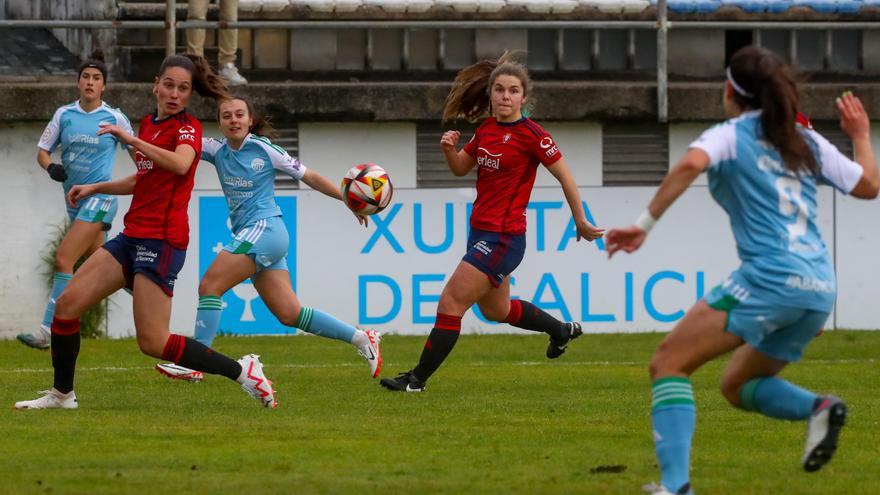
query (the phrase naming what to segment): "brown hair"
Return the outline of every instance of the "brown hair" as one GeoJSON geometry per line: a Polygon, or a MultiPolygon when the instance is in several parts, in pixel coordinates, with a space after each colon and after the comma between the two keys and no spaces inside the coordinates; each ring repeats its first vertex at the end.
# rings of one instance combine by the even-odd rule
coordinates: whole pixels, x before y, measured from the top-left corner
{"type": "Polygon", "coordinates": [[[82,77],[82,72],[87,68],[94,68],[100,71],[106,84],[107,78],[107,71],[104,54],[102,50],[99,48],[92,51],[92,52],[86,60],[81,63],[78,69],[78,79],[82,77]]]}
{"type": "Polygon", "coordinates": [[[505,51],[497,60],[483,60],[465,68],[458,72],[446,100],[442,120],[446,121],[463,118],[473,122],[489,114],[491,105],[490,92],[492,86],[499,75],[509,75],[519,79],[523,87],[524,96],[528,96],[532,88],[532,83],[526,66],[514,60],[516,54],[505,51]]]}
{"type": "Polygon", "coordinates": [[[179,67],[190,72],[194,89],[199,95],[212,98],[216,101],[230,98],[226,84],[213,69],[205,58],[200,56],[189,54],[179,54],[166,57],[161,64],[159,71],[160,77],[169,67],[179,67]]]}
{"type": "MultiPolygon", "coordinates": [[[[251,102],[244,97],[237,95],[233,95],[220,102],[220,104],[227,101],[233,101],[237,100],[245,103],[249,114],[253,121],[252,125],[248,128],[250,133],[267,138],[271,140],[276,140],[279,136],[278,132],[271,123],[271,118],[265,115],[256,112],[251,102]]],[[[218,104],[218,121],[220,110],[218,104]]]]}
{"type": "Polygon", "coordinates": [[[740,107],[761,110],[761,124],[763,137],[777,149],[782,157],[784,167],[797,174],[805,172],[815,175],[818,171],[818,165],[811,149],[801,131],[796,126],[797,110],[799,97],[796,81],[790,68],[775,54],[767,50],[753,46],[747,46],[735,52],[730,61],[730,76],[745,94],[734,90],[734,100],[740,107]]]}

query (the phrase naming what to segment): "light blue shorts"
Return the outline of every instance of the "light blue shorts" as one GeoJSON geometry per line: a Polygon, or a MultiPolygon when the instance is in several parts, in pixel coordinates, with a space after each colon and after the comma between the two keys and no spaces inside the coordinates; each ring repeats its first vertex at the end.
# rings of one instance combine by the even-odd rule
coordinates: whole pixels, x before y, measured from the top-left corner
{"type": "Polygon", "coordinates": [[[728,312],[727,331],[741,338],[752,347],[773,358],[789,362],[794,362],[800,359],[808,343],[822,330],[831,311],[819,311],[807,308],[787,307],[765,301],[758,297],[748,283],[735,273],[723,283],[713,288],[705,299],[711,308],[728,312]]]}
{"type": "Polygon", "coordinates": [[[116,196],[96,195],[84,199],[80,201],[77,207],[72,207],[68,206],[67,210],[71,223],[77,220],[83,221],[89,223],[94,223],[101,222],[107,227],[104,229],[108,231],[117,212],[118,202],[116,196]]]}
{"type": "Polygon", "coordinates": [[[289,236],[281,216],[277,216],[258,220],[246,226],[235,233],[230,243],[224,246],[224,250],[233,254],[246,254],[254,260],[258,272],[265,270],[289,270],[286,260],[289,244],[289,236]]]}

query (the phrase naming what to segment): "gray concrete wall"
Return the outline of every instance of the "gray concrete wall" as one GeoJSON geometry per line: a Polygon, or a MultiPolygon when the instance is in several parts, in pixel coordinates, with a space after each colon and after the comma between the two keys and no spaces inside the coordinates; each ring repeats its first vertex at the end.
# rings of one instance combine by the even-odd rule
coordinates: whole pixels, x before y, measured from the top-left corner
{"type": "MultiPolygon", "coordinates": [[[[22,18],[27,19],[53,19],[57,20],[72,19],[99,20],[116,19],[118,9],[116,0],[6,0],[7,6],[6,11],[10,19],[22,18]]],[[[104,50],[108,60],[112,65],[112,49],[115,45],[116,35],[115,30],[63,29],[55,29],[51,32],[70,52],[82,59],[89,55],[93,49],[100,48],[104,50]]]]}

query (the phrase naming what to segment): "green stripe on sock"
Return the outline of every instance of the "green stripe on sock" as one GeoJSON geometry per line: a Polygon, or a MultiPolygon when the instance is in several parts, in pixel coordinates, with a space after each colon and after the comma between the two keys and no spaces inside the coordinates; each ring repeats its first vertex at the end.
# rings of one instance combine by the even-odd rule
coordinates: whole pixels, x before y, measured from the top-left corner
{"type": "Polygon", "coordinates": [[[680,377],[667,377],[656,380],[652,385],[652,410],[662,407],[673,405],[695,405],[692,387],[689,379],[680,377]]]}
{"type": "Polygon", "coordinates": [[[72,279],[73,275],[65,273],[55,272],[54,275],[54,280],[66,280],[68,281],[72,279]]]}
{"type": "Polygon", "coordinates": [[[253,245],[252,243],[246,241],[242,241],[232,254],[247,254],[253,245]]]}
{"type": "Polygon", "coordinates": [[[201,310],[204,309],[211,309],[222,310],[222,299],[217,296],[201,296],[199,299],[199,303],[197,309],[201,310]]]}
{"type": "Polygon", "coordinates": [[[764,379],[765,378],[756,378],[746,383],[740,390],[740,404],[743,409],[749,411],[757,411],[757,407],[755,403],[755,396],[757,388],[764,379]]]}
{"type": "Polygon", "coordinates": [[[305,331],[309,331],[310,326],[313,314],[313,309],[306,307],[302,307],[298,319],[297,323],[295,326],[300,329],[305,331]]]}

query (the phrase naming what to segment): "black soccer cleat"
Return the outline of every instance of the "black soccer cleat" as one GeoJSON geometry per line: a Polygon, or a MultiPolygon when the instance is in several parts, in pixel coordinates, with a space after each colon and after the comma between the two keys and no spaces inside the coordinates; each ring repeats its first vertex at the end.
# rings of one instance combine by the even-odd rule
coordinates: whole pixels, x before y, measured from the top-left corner
{"type": "Polygon", "coordinates": [[[552,359],[558,358],[565,353],[568,343],[582,335],[582,329],[580,323],[576,322],[568,322],[564,324],[568,331],[568,337],[561,340],[556,340],[551,337],[546,353],[547,358],[552,359]]]}
{"type": "Polygon", "coordinates": [[[847,412],[847,405],[836,396],[821,396],[811,415],[808,424],[805,450],[802,461],[804,469],[809,472],[817,471],[825,464],[829,462],[836,450],[840,432],[845,423],[847,412]]]}
{"type": "Polygon", "coordinates": [[[380,384],[385,388],[392,391],[405,392],[419,392],[424,391],[426,387],[426,383],[418,379],[413,372],[412,370],[400,374],[394,378],[384,378],[380,380],[380,384]]]}

